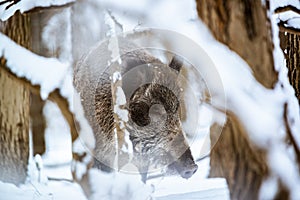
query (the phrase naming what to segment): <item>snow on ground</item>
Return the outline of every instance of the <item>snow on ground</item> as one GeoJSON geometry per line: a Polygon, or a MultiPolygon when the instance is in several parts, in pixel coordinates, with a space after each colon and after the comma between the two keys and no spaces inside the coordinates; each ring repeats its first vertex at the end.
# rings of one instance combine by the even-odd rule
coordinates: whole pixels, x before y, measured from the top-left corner
{"type": "Polygon", "coordinates": [[[77,184],[64,181],[51,181],[46,185],[42,185],[38,183],[29,183],[25,185],[22,185],[18,187],[12,184],[0,182],[0,200],[62,200],[71,199],[82,200],[86,200],[86,198],[83,194],[81,187],[77,184]]]}

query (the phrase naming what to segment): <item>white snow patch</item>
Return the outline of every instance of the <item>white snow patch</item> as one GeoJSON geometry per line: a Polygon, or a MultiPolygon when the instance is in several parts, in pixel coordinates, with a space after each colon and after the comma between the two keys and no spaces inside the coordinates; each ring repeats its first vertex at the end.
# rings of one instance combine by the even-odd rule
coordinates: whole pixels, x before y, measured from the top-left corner
{"type": "Polygon", "coordinates": [[[91,187],[91,192],[92,194],[90,198],[92,200],[96,200],[100,199],[105,200],[117,200],[122,199],[135,200],[148,199],[153,191],[152,187],[143,183],[141,180],[139,175],[134,174],[136,175],[117,173],[108,173],[102,172],[96,169],[90,169],[89,172],[89,178],[90,182],[89,183],[91,187]]]}
{"type": "Polygon", "coordinates": [[[272,0],[272,3],[270,3],[270,10],[274,11],[276,8],[289,6],[289,5],[298,8],[296,9],[300,9],[300,1],[298,0],[272,0]]]}
{"type": "Polygon", "coordinates": [[[123,90],[119,85],[116,89],[116,105],[125,105],[126,103],[126,97],[123,90]]]}
{"type": "Polygon", "coordinates": [[[293,18],[288,20],[286,26],[287,27],[291,27],[296,29],[300,29],[300,14],[298,18],[293,18]]]}
{"type": "Polygon", "coordinates": [[[278,179],[273,176],[270,176],[263,182],[260,188],[259,195],[259,199],[275,199],[275,195],[277,194],[278,188],[278,179]]]}
{"type": "MultiPolygon", "coordinates": [[[[95,147],[95,143],[96,143],[93,131],[88,121],[85,117],[83,108],[81,104],[80,96],[75,90],[72,84],[73,92],[73,103],[74,101],[73,107],[72,109],[75,116],[79,123],[80,128],[79,137],[81,141],[82,139],[83,144],[87,147],[89,151],[92,151],[95,147]]],[[[72,83],[70,80],[69,84],[71,85],[72,83]]],[[[68,92],[68,90],[65,91],[68,92]]],[[[69,102],[71,100],[70,98],[69,102]]]]}
{"type": "Polygon", "coordinates": [[[120,72],[117,71],[113,73],[112,79],[113,83],[118,82],[116,81],[122,80],[122,76],[120,72]]]}
{"type": "Polygon", "coordinates": [[[44,101],[51,92],[60,87],[61,84],[68,71],[69,65],[68,63],[60,63],[57,59],[53,58],[47,58],[37,55],[18,45],[6,36],[1,33],[0,36],[0,48],[1,56],[5,57],[7,61],[6,65],[11,71],[19,77],[23,77],[30,81],[32,85],[40,85],[41,89],[41,96],[44,101]]]}
{"type": "Polygon", "coordinates": [[[72,159],[72,145],[71,140],[70,129],[67,122],[63,116],[60,110],[56,104],[50,101],[46,101],[43,109],[43,113],[45,117],[47,123],[45,131],[45,143],[46,151],[44,155],[42,156],[43,158],[44,165],[53,165],[70,163],[72,159]]]}
{"type": "Polygon", "coordinates": [[[62,11],[58,13],[51,17],[47,24],[43,29],[42,34],[42,40],[45,46],[49,52],[54,52],[52,53],[58,54],[58,59],[63,62],[67,62],[71,63],[72,61],[72,51],[71,20],[71,8],[67,8],[62,11]]]}

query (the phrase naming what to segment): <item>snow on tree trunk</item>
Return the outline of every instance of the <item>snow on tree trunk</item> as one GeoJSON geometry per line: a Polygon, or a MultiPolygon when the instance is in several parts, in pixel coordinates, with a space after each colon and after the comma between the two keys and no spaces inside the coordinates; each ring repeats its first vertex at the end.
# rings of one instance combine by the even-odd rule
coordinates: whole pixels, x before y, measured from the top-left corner
{"type": "MultiPolygon", "coordinates": [[[[269,9],[269,0],[264,6],[262,1],[243,0],[237,1],[220,1],[198,0],[197,5],[198,15],[209,28],[216,39],[225,44],[232,50],[239,54],[250,66],[257,81],[265,87],[271,89],[274,87],[278,77],[274,67],[273,52],[273,44],[270,26],[270,21],[267,15],[267,9],[269,9]]],[[[236,199],[257,199],[260,187],[265,177],[270,173],[267,164],[265,148],[259,148],[249,140],[249,134],[244,125],[234,113],[228,111],[228,121],[218,142],[211,152],[211,166],[210,177],[226,177],[231,193],[231,198],[236,199]]],[[[286,198],[287,194],[281,189],[277,195],[282,195],[286,198]]],[[[215,139],[212,131],[211,139],[213,144],[215,139]]]]}
{"type": "MultiPolygon", "coordinates": [[[[29,153],[29,90],[14,77],[5,70],[5,60],[1,58],[0,75],[0,153],[0,180],[17,184],[24,183],[27,175],[27,168],[29,153]]],[[[16,42],[21,45],[28,48],[30,47],[30,17],[16,13],[11,19],[4,23],[0,22],[0,30],[16,42]]]]}

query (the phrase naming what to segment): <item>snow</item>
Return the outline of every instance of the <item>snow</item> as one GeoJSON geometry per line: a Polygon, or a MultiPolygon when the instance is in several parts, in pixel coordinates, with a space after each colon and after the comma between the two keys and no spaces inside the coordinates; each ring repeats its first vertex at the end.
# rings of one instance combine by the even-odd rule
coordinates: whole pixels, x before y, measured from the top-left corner
{"type": "MultiPolygon", "coordinates": [[[[123,90],[119,85],[116,89],[116,105],[120,105],[118,106],[125,105],[126,103],[126,97],[123,90]]],[[[129,120],[123,120],[126,122],[129,120]]]]}
{"type": "Polygon", "coordinates": [[[69,101],[74,106],[70,108],[74,113],[76,119],[78,120],[80,128],[79,137],[80,142],[84,145],[83,146],[87,147],[88,148],[83,151],[87,151],[92,152],[92,148],[93,150],[95,146],[95,139],[92,128],[89,124],[88,120],[85,117],[83,108],[81,104],[81,102],[80,95],[75,91],[74,90],[71,75],[69,79],[69,81],[65,84],[69,85],[69,87],[67,87],[66,85],[65,90],[61,88],[61,93],[63,94],[67,94],[70,92],[75,92],[67,96],[69,101]],[[68,89],[70,86],[73,89],[69,90],[68,89]]]}
{"type": "Polygon", "coordinates": [[[259,199],[275,199],[276,193],[277,195],[278,187],[278,180],[277,178],[273,176],[269,176],[262,184],[260,188],[259,195],[259,199]]]}
{"type": "Polygon", "coordinates": [[[88,173],[91,178],[90,181],[92,196],[89,198],[92,200],[98,200],[96,199],[110,200],[129,199],[136,200],[145,199],[149,198],[153,190],[151,186],[145,184],[141,181],[140,176],[127,174],[123,173],[111,173],[109,174],[95,169],[91,169],[88,173]]]}
{"type": "Polygon", "coordinates": [[[111,63],[118,61],[118,64],[121,64],[121,61],[119,49],[118,38],[115,36],[117,35],[116,24],[112,18],[107,12],[105,15],[105,24],[107,24],[109,28],[107,32],[107,36],[109,37],[108,50],[111,51],[111,63]]]}
{"type": "Polygon", "coordinates": [[[296,8],[300,9],[300,1],[298,0],[272,0],[272,2],[270,6],[270,10],[275,10],[277,8],[289,6],[292,6],[296,8]]]}
{"type": "Polygon", "coordinates": [[[43,7],[58,6],[62,6],[69,3],[75,2],[75,0],[42,0],[44,1],[36,0],[22,0],[16,4],[12,6],[9,9],[5,9],[6,7],[9,3],[0,6],[0,18],[3,22],[4,21],[8,19],[12,16],[13,16],[16,11],[20,11],[22,13],[28,11],[37,7],[43,7]]]}
{"type": "MultiPolygon", "coordinates": [[[[202,158],[210,151],[209,127],[213,122],[217,122],[221,125],[225,124],[226,116],[219,111],[228,109],[237,115],[245,127],[251,140],[260,147],[268,151],[267,157],[271,172],[271,176],[261,186],[260,199],[268,199],[273,197],[278,186],[276,181],[281,180],[291,192],[291,199],[299,199],[300,183],[299,172],[283,144],[286,130],[282,117],[284,113],[284,103],[288,103],[289,120],[294,122],[291,127],[293,133],[300,133],[299,107],[294,95],[294,91],[287,79],[287,70],[284,64],[284,58],[279,46],[277,22],[277,16],[269,14],[273,25],[275,69],[279,72],[279,81],[274,89],[266,89],[256,81],[247,63],[236,54],[213,38],[207,28],[198,20],[194,1],[181,1],[167,0],[159,2],[129,0],[125,1],[109,0],[97,2],[112,9],[111,14],[105,13],[105,23],[109,26],[110,36],[116,36],[117,32],[115,22],[112,16],[122,23],[123,31],[129,31],[128,36],[140,33],[139,27],[153,27],[167,29],[168,31],[156,30],[152,32],[161,34],[161,39],[170,43],[170,50],[186,57],[201,73],[204,78],[212,97],[212,104],[199,106],[200,119],[198,128],[199,134],[192,142],[192,151],[195,157],[202,158]],[[161,15],[167,11],[168,15],[161,15]],[[133,15],[127,13],[138,13],[133,15]]],[[[0,34],[0,52],[8,60],[7,64],[11,71],[29,80],[34,84],[41,86],[41,95],[45,100],[50,93],[59,87],[62,95],[68,99],[71,109],[80,123],[82,137],[76,142],[87,145],[91,150],[95,144],[91,128],[85,118],[79,96],[73,89],[69,66],[61,61],[71,62],[71,39],[69,21],[64,22],[67,26],[64,34],[69,34],[63,42],[53,39],[51,34],[61,19],[71,18],[69,10],[51,19],[43,34],[44,39],[47,43],[49,49],[56,47],[62,43],[65,50],[60,60],[38,56],[17,45],[4,35],[0,34]]],[[[152,195],[158,199],[170,199],[205,198],[224,199],[229,198],[229,193],[224,179],[206,179],[209,168],[209,159],[203,159],[198,164],[205,163],[191,179],[187,180],[177,177],[166,177],[153,179],[145,185],[140,181],[140,177],[121,173],[106,174],[97,170],[89,170],[93,195],[91,199],[108,198],[113,199],[128,198],[128,193],[134,199],[139,199],[152,195]]],[[[37,195],[38,199],[64,199],[68,198],[85,199],[81,190],[77,184],[65,182],[49,181],[47,187],[40,183],[35,186],[29,184],[19,187],[0,182],[0,188],[1,198],[18,199],[31,199],[37,195]],[[43,192],[38,192],[35,187],[40,187],[43,192]]],[[[47,165],[47,159],[54,164],[69,163],[69,158],[70,148],[64,144],[64,153],[57,157],[43,155],[44,169],[48,176],[56,174],[60,177],[66,175],[70,179],[70,165],[61,166],[51,170],[47,165]]],[[[36,6],[45,6],[59,1],[35,1],[24,0],[6,11],[0,10],[1,20],[6,19],[18,9],[23,12],[36,6]]],[[[300,9],[299,0],[290,1],[271,1],[271,9],[291,4],[300,9]]],[[[116,37],[112,37],[109,48],[112,53],[112,60],[119,58],[118,43],[116,37]]],[[[50,125],[49,132],[59,133],[68,131],[65,124],[60,126],[60,122],[53,122],[57,127],[50,125]]],[[[86,170],[87,161],[76,165],[78,177],[82,177],[86,170]]],[[[51,143],[51,139],[47,138],[52,149],[56,141],[61,143],[67,139],[57,135],[55,141],[51,143]]],[[[117,88],[117,105],[124,105],[124,98],[117,88]]],[[[73,150],[83,152],[87,150],[74,144],[73,150]]],[[[91,35],[99,31],[100,27],[93,21],[95,25],[91,35]]],[[[119,81],[121,76],[113,75],[113,82],[119,81]]],[[[297,144],[300,144],[300,135],[294,134],[297,144]]],[[[292,21],[292,26],[297,26],[298,22],[292,21]]],[[[128,133],[125,132],[125,140],[128,141],[128,133]]],[[[72,1],[62,0],[61,4],[72,1]]],[[[92,18],[87,14],[84,19],[92,18]]],[[[158,44],[152,47],[161,48],[158,44]]],[[[286,16],[279,14],[280,18],[286,16]]],[[[193,133],[193,128],[188,131],[193,133]]],[[[198,86],[190,86],[197,89],[198,86]]]]}
{"type": "Polygon", "coordinates": [[[126,109],[122,109],[118,106],[120,105],[115,105],[114,108],[114,112],[116,113],[120,120],[122,120],[124,122],[128,121],[128,111],[126,109]]]}
{"type": "Polygon", "coordinates": [[[58,59],[62,62],[66,62],[71,63],[72,61],[72,46],[71,25],[71,8],[66,8],[60,12],[56,14],[55,14],[51,17],[42,31],[42,40],[45,47],[47,48],[48,52],[52,52],[57,55],[58,55],[58,59]]]}
{"type": "Polygon", "coordinates": [[[284,25],[285,27],[289,27],[297,29],[300,29],[300,14],[297,13],[292,11],[288,11],[280,13],[277,14],[278,18],[280,21],[285,22],[284,25]]]}
{"type": "Polygon", "coordinates": [[[71,151],[72,147],[71,140],[70,129],[67,123],[60,110],[56,104],[50,101],[46,101],[43,111],[44,116],[47,123],[45,131],[45,143],[46,151],[43,156],[44,164],[48,166],[62,164],[70,163],[72,159],[72,155],[71,151]],[[57,142],[57,138],[65,142],[57,142]],[[68,149],[68,151],[65,150],[68,149]]]}
{"type": "Polygon", "coordinates": [[[41,89],[41,96],[44,101],[50,93],[60,86],[62,82],[68,71],[69,65],[68,63],[63,63],[54,58],[47,58],[34,54],[23,47],[18,45],[6,36],[1,33],[0,36],[0,48],[1,56],[5,57],[7,61],[6,66],[15,74],[19,77],[23,77],[30,81],[34,85],[40,85],[41,89]]]}
{"type": "Polygon", "coordinates": [[[287,22],[286,27],[291,27],[296,29],[300,29],[300,14],[298,18],[289,19],[287,22]]]}
{"type": "Polygon", "coordinates": [[[113,83],[115,83],[120,80],[122,80],[122,76],[120,72],[117,71],[113,73],[112,79],[113,83]]]}

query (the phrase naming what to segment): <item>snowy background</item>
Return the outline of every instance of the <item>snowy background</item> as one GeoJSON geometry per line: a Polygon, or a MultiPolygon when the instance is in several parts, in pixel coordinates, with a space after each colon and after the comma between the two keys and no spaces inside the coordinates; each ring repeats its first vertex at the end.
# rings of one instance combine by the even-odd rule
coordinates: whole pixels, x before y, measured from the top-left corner
{"type": "MultiPolygon", "coordinates": [[[[98,41],[104,38],[106,33],[105,16],[108,12],[115,20],[117,32],[126,32],[148,27],[165,29],[178,32],[189,38],[203,48],[212,60],[215,67],[222,81],[223,91],[216,90],[212,92],[225,92],[227,99],[220,99],[220,102],[227,102],[227,108],[235,113],[243,123],[250,134],[250,139],[261,148],[269,147],[268,152],[268,162],[270,163],[272,176],[262,185],[260,198],[265,199],[272,199],[278,186],[277,182],[278,178],[289,188],[293,199],[300,199],[300,179],[298,169],[293,165],[294,153],[286,154],[286,146],[282,144],[285,132],[282,117],[284,103],[288,102],[290,116],[295,122],[291,128],[295,133],[300,133],[299,107],[294,95],[293,90],[288,82],[284,58],[279,46],[277,22],[278,18],[287,19],[289,15],[269,15],[273,25],[275,69],[279,72],[279,81],[275,89],[269,90],[260,85],[254,78],[248,65],[236,54],[215,40],[207,29],[198,18],[195,0],[180,1],[168,0],[161,1],[153,0],[138,1],[134,0],[119,1],[115,0],[89,0],[76,2],[71,8],[67,8],[62,12],[53,16],[43,31],[43,41],[49,50],[60,48],[61,52],[57,59],[48,59],[34,55],[27,51],[18,47],[4,36],[0,34],[0,51],[11,62],[7,63],[11,70],[19,76],[28,78],[33,84],[41,84],[41,95],[43,99],[47,99],[48,94],[56,88],[60,88],[65,97],[72,99],[74,95],[69,92],[71,85],[71,62],[76,63],[98,41]],[[14,55],[29,57],[28,68],[37,73],[26,73],[14,55]],[[38,71],[31,67],[44,64],[44,71],[38,71]],[[51,74],[60,74],[53,81],[51,74]],[[246,108],[241,112],[240,107],[246,108]],[[61,36],[59,41],[57,35],[61,36]],[[12,52],[18,50],[17,54],[12,52]],[[272,133],[282,133],[276,135],[272,133]]],[[[165,177],[161,176],[149,180],[146,185],[141,182],[139,175],[121,174],[117,173],[108,175],[95,170],[89,172],[92,177],[93,186],[91,199],[147,199],[151,198],[164,199],[230,199],[225,179],[208,179],[209,165],[209,157],[202,158],[210,150],[209,136],[209,127],[213,122],[224,123],[225,117],[208,106],[201,106],[199,110],[200,119],[199,126],[200,131],[191,144],[191,149],[199,167],[197,172],[192,178],[185,180],[179,177],[165,177]]],[[[72,181],[71,169],[72,147],[69,127],[55,104],[47,101],[44,112],[47,122],[46,137],[46,154],[30,158],[27,183],[19,187],[9,184],[0,182],[0,199],[86,199],[80,186],[72,181]]],[[[7,11],[0,9],[1,19],[6,19],[17,10],[26,11],[36,6],[61,5],[54,1],[45,1],[42,5],[38,5],[39,1],[22,0],[21,2],[7,11]]],[[[299,26],[299,20],[292,20],[287,24],[295,27],[299,26]]],[[[89,138],[85,143],[89,148],[93,147],[93,141],[88,137],[81,138],[89,138]]],[[[279,6],[277,1],[271,1],[271,11],[279,6]]],[[[294,137],[300,145],[300,135],[294,137]]],[[[222,105],[215,104],[221,109],[227,109],[222,105]]],[[[206,80],[208,85],[215,79],[206,80]]],[[[297,6],[297,1],[290,1],[297,6]]],[[[282,0],[282,5],[288,2],[282,0]]],[[[83,115],[79,111],[76,115],[83,115]]],[[[62,4],[70,1],[61,1],[62,4]]]]}

